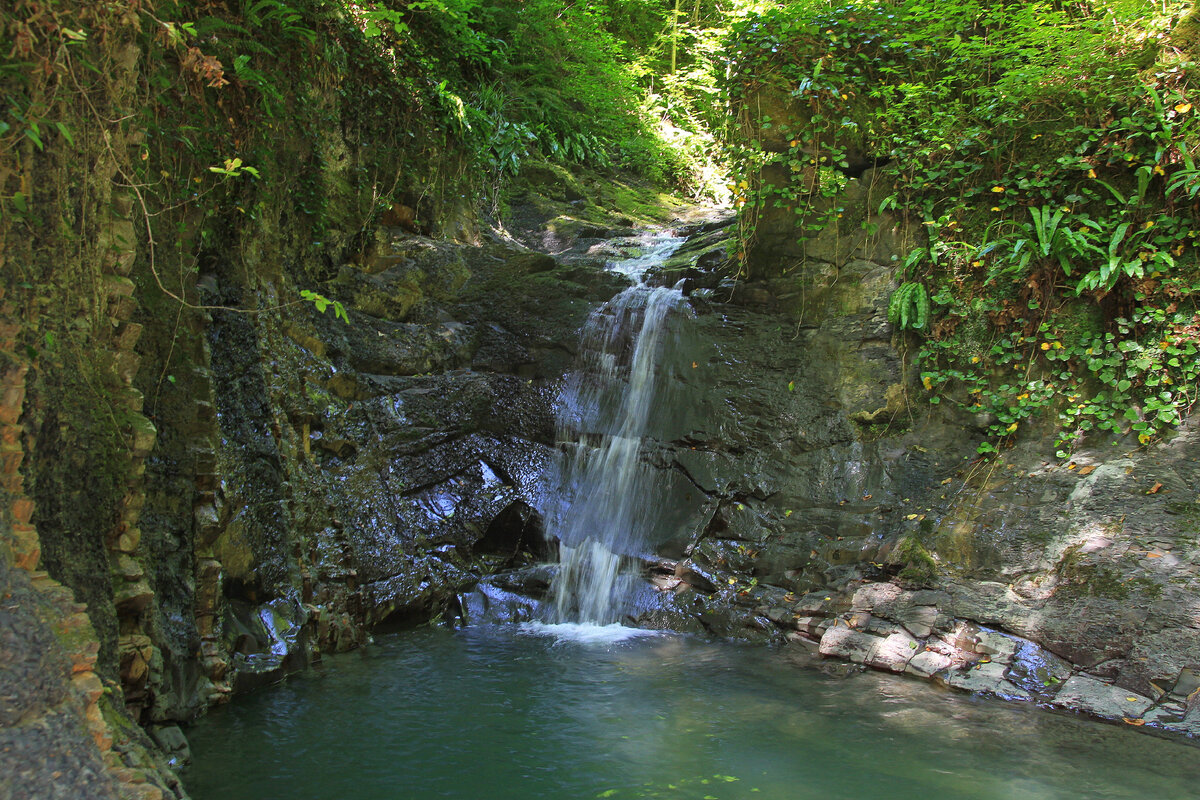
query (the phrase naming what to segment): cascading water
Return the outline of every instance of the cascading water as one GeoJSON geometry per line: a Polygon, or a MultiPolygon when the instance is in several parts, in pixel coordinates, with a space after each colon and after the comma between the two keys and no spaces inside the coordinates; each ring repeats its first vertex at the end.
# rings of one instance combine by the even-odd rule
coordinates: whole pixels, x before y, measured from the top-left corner
{"type": "Polygon", "coordinates": [[[647,555],[647,536],[655,517],[652,471],[640,462],[639,455],[663,380],[659,360],[669,337],[670,312],[685,305],[679,289],[649,287],[639,281],[648,269],[663,262],[684,240],[659,234],[639,257],[609,264],[611,268],[639,280],[592,314],[584,330],[578,363],[560,397],[558,423],[563,452],[556,474],[555,501],[547,519],[547,535],[559,542],[559,568],[551,588],[553,621],[605,625],[617,622],[636,573],[637,557],[647,555]]]}

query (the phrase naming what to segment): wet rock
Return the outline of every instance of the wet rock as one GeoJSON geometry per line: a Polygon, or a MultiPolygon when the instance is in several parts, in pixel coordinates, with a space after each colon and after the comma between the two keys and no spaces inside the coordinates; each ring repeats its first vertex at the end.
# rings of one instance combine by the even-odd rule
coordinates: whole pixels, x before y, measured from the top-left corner
{"type": "Polygon", "coordinates": [[[905,668],[906,672],[922,678],[928,678],[948,668],[954,664],[953,660],[946,656],[933,650],[921,649],[908,662],[905,668]]]}
{"type": "Polygon", "coordinates": [[[1171,694],[1177,698],[1191,700],[1200,689],[1200,668],[1185,668],[1180,671],[1170,691],[1171,694]]]}
{"type": "Polygon", "coordinates": [[[864,662],[869,666],[879,669],[895,672],[904,672],[919,648],[919,644],[908,632],[896,632],[882,638],[875,646],[864,662]]]}
{"type": "Polygon", "coordinates": [[[849,627],[835,626],[830,628],[821,636],[820,649],[820,655],[841,658],[858,663],[865,663],[872,655],[881,637],[857,631],[849,627]]]}
{"type": "Polygon", "coordinates": [[[897,600],[906,594],[899,586],[891,583],[872,583],[866,585],[855,592],[852,599],[852,609],[870,611],[878,606],[882,610],[886,607],[895,604],[897,600]]]}
{"type": "Polygon", "coordinates": [[[190,747],[185,736],[178,725],[152,725],[147,730],[150,736],[166,755],[171,766],[183,766],[190,762],[191,758],[190,747]]]}
{"type": "Polygon", "coordinates": [[[1123,718],[1140,718],[1153,704],[1153,700],[1084,674],[1079,674],[1071,677],[1064,683],[1052,701],[1054,705],[1068,709],[1082,711],[1093,715],[1112,719],[1123,718]]]}
{"type": "Polygon", "coordinates": [[[661,591],[647,585],[637,590],[630,602],[629,621],[636,626],[650,629],[669,630],[693,634],[708,634],[709,630],[702,621],[704,603],[694,591],[661,591]]]}
{"type": "Polygon", "coordinates": [[[693,606],[688,609],[691,615],[703,628],[709,634],[736,640],[762,643],[783,641],[784,637],[781,631],[766,617],[760,614],[749,604],[733,604],[728,597],[707,597],[693,593],[681,597],[690,597],[693,606]]]}
{"type": "Polygon", "coordinates": [[[1061,684],[1071,676],[1071,665],[1032,642],[1019,641],[1016,652],[1012,654],[1007,678],[1014,684],[1033,694],[1049,694],[1055,692],[1061,684]]]}
{"type": "Polygon", "coordinates": [[[866,668],[864,665],[856,663],[836,662],[824,662],[819,667],[821,672],[832,677],[839,678],[846,678],[856,674],[862,673],[866,668]]]}
{"type": "Polygon", "coordinates": [[[984,629],[978,632],[975,637],[974,652],[993,657],[994,660],[1006,662],[1011,659],[1022,645],[1029,643],[1014,637],[994,630],[984,629]]]}
{"type": "Polygon", "coordinates": [[[939,681],[950,687],[970,692],[990,694],[1006,699],[1015,700],[1032,700],[1032,695],[1024,689],[1008,681],[1006,677],[1006,667],[1004,663],[982,661],[957,669],[953,669],[938,675],[939,681]]]}
{"type": "Polygon", "coordinates": [[[522,593],[508,590],[488,581],[481,581],[472,592],[461,594],[458,599],[463,624],[486,624],[527,622],[543,618],[542,603],[522,593]]]}
{"type": "Polygon", "coordinates": [[[490,577],[485,582],[507,591],[523,595],[532,598],[543,598],[549,589],[557,572],[557,564],[538,564],[526,568],[504,572],[490,577]]]}
{"type": "Polygon", "coordinates": [[[830,621],[827,617],[807,616],[802,616],[793,614],[793,618],[789,624],[797,630],[814,637],[821,638],[830,625],[830,621]]]}
{"type": "Polygon", "coordinates": [[[929,636],[939,621],[940,611],[934,606],[915,605],[910,607],[891,612],[890,618],[903,626],[916,638],[924,638],[929,636]]]}
{"type": "Polygon", "coordinates": [[[689,559],[680,562],[676,570],[676,576],[680,577],[684,582],[702,592],[713,593],[724,581],[717,573],[704,567],[689,559]]]}

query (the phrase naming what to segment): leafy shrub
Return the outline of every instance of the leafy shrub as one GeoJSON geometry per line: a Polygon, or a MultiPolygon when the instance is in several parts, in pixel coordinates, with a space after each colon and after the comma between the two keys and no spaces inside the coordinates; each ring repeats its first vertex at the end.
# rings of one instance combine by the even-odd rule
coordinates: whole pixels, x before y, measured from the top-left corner
{"type": "Polygon", "coordinates": [[[726,89],[739,114],[739,129],[728,137],[745,239],[741,250],[752,252],[755,218],[768,206],[795,208],[796,232],[801,241],[837,222],[841,209],[836,173],[888,158],[880,184],[886,197],[873,201],[911,229],[922,232],[920,245],[903,262],[907,281],[936,287],[927,326],[912,326],[911,295],[893,296],[892,316],[909,307],[908,327],[930,337],[919,356],[922,382],[932,402],[950,400],[971,411],[990,414],[992,436],[980,446],[983,453],[1000,448],[1022,423],[1048,411],[1060,421],[1059,450],[1063,455],[1092,432],[1135,433],[1143,443],[1170,430],[1191,409],[1196,399],[1200,262],[1193,219],[1200,213],[1196,150],[1200,149],[1188,63],[1155,46],[1183,6],[1182,2],[1157,8],[1139,2],[1094,2],[1077,4],[969,2],[951,7],[925,0],[846,2],[837,5],[801,0],[750,14],[733,25],[726,40],[731,65],[726,89]],[[784,100],[787,112],[766,120],[758,109],[784,100]],[[771,151],[748,140],[760,136],[788,143],[771,151]]]}

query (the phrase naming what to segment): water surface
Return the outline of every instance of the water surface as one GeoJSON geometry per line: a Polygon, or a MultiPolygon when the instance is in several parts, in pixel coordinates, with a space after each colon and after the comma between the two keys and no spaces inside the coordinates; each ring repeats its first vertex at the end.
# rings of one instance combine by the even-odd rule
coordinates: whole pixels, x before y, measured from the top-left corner
{"type": "Polygon", "coordinates": [[[1005,800],[1195,797],[1200,778],[1200,749],[1081,718],[947,692],[920,681],[873,672],[838,679],[799,663],[799,648],[770,649],[708,642],[666,633],[614,640],[594,628],[480,626],[459,631],[425,629],[384,637],[365,650],[327,659],[324,666],[213,711],[189,732],[195,763],[183,776],[195,800],[458,798],[465,800],[582,800],[590,798],[678,798],[682,800],[857,800],[877,796],[895,800],[926,800],[933,796],[1005,800]]]}

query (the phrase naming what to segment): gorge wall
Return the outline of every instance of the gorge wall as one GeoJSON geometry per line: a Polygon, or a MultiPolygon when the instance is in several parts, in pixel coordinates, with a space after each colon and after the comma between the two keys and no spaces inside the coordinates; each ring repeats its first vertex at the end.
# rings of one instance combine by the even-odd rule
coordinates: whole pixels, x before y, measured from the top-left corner
{"type": "MultiPolygon", "coordinates": [[[[186,757],[180,725],[234,694],[366,641],[373,630],[443,619],[463,613],[458,598],[483,576],[541,561],[540,474],[555,450],[554,403],[585,316],[625,282],[602,269],[646,209],[620,202],[636,193],[613,177],[581,179],[552,164],[528,170],[528,192],[512,202],[506,234],[475,222],[470,200],[450,191],[417,203],[429,174],[409,175],[415,205],[440,231],[412,225],[413,205],[375,215],[376,170],[390,179],[431,154],[392,152],[365,134],[364,110],[341,91],[346,78],[330,67],[307,105],[322,112],[306,131],[280,131],[276,168],[303,176],[262,195],[221,183],[218,209],[182,211],[175,240],[148,224],[137,164],[149,162],[149,175],[182,167],[146,144],[156,132],[122,130],[83,110],[66,117],[74,140],[23,146],[21,159],[1,173],[6,192],[21,191],[27,209],[0,222],[0,765],[16,787],[52,787],[63,798],[184,796],[167,762],[186,757]],[[314,228],[311,204],[327,210],[314,228]]],[[[743,280],[726,260],[722,225],[677,223],[694,241],[654,279],[685,284],[691,313],[667,365],[670,386],[643,457],[661,472],[669,529],[658,540],[636,622],[722,636],[796,641],[821,653],[945,683],[1130,720],[1132,724],[1196,733],[1200,687],[1200,466],[1194,424],[1150,447],[1089,442],[1070,461],[1053,461],[1045,431],[1028,426],[1013,448],[986,462],[975,458],[985,419],[921,402],[911,334],[896,331],[886,317],[897,268],[915,234],[892,218],[879,214],[878,172],[866,171],[833,199],[845,220],[797,246],[791,208],[762,218],[754,248],[742,260],[743,280]]],[[[145,47],[132,9],[95,20],[106,35],[92,54],[106,78],[85,97],[118,117],[146,97],[145,47]]],[[[207,174],[212,164],[195,160],[190,169],[207,174]]]]}

